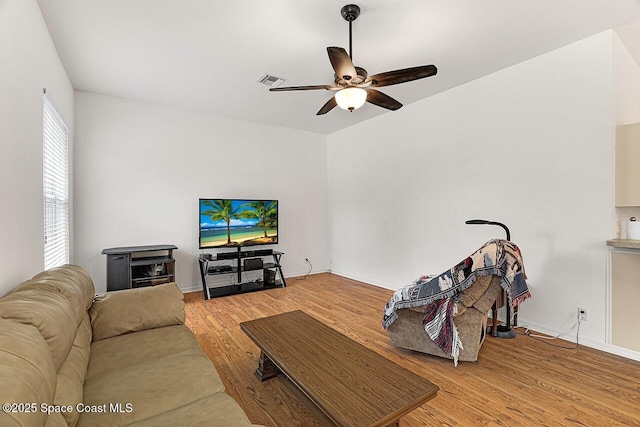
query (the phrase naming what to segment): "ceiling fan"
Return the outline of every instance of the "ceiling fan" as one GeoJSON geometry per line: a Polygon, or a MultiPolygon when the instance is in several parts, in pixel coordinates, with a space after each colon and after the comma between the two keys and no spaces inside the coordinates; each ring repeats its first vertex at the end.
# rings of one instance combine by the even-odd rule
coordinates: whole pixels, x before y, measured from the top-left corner
{"type": "Polygon", "coordinates": [[[396,70],[368,76],[367,71],[363,68],[354,66],[352,60],[352,22],[360,15],[360,7],[354,4],[348,4],[341,9],[341,14],[344,19],[349,22],[349,55],[342,47],[327,47],[328,56],[335,73],[334,77],[335,86],[327,85],[320,85],[285,87],[271,88],[270,91],[298,91],[323,89],[338,92],[317,112],[317,116],[325,114],[338,105],[342,108],[351,111],[361,107],[366,102],[391,110],[396,110],[402,107],[402,103],[374,88],[393,85],[433,76],[437,73],[437,68],[433,65],[420,66],[396,70]]]}

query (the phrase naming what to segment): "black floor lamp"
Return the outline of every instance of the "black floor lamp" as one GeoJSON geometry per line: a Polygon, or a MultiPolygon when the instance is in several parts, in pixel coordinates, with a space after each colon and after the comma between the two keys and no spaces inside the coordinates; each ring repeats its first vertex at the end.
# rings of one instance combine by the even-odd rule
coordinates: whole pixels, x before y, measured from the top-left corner
{"type": "MultiPolygon", "coordinates": [[[[487,326],[487,333],[500,338],[514,338],[516,334],[514,330],[511,327],[511,310],[510,305],[505,297],[506,313],[506,325],[498,325],[494,331],[493,325],[487,326]]],[[[474,219],[465,221],[465,224],[476,225],[496,225],[502,227],[506,233],[506,240],[510,241],[510,232],[507,226],[499,222],[486,220],[474,219]]],[[[492,308],[494,318],[497,318],[497,300],[492,308]]]]}

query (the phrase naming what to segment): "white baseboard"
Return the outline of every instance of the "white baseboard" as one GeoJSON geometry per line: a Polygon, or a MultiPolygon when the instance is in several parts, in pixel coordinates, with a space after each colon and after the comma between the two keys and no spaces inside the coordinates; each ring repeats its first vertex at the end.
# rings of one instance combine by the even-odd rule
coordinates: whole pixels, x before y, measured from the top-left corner
{"type": "Polygon", "coordinates": [[[299,272],[291,272],[285,275],[285,278],[299,277],[302,276],[319,274],[323,273],[327,273],[328,271],[327,269],[323,269],[321,270],[313,270],[310,272],[307,270],[299,272]]]}
{"type": "MultiPolygon", "coordinates": [[[[609,353],[624,357],[630,359],[640,361],[640,352],[624,348],[611,344],[602,341],[596,340],[586,337],[579,336],[579,345],[582,345],[609,353]]],[[[532,330],[548,335],[553,336],[560,335],[561,339],[571,342],[575,342],[576,338],[576,331],[574,330],[565,333],[562,331],[539,324],[535,322],[531,322],[524,318],[518,316],[518,323],[521,325],[525,325],[532,330]]]]}
{"type": "Polygon", "coordinates": [[[356,276],[345,273],[335,270],[330,270],[331,273],[336,275],[361,282],[367,284],[394,291],[404,286],[405,285],[392,284],[388,284],[383,282],[379,282],[372,279],[356,276]]]}
{"type": "Polygon", "coordinates": [[[203,289],[201,284],[197,285],[194,285],[190,287],[180,286],[179,287],[183,294],[184,293],[189,293],[193,292],[202,291],[203,289]]]}

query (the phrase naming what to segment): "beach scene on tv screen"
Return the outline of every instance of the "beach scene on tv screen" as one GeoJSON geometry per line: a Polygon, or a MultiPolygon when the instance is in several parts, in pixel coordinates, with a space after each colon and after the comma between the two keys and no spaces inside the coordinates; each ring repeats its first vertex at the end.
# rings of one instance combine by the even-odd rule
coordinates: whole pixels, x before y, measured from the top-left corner
{"type": "Polygon", "coordinates": [[[277,201],[271,200],[240,200],[218,199],[200,199],[200,248],[207,248],[272,244],[277,243],[277,232],[278,228],[277,219],[278,208],[277,201]]]}

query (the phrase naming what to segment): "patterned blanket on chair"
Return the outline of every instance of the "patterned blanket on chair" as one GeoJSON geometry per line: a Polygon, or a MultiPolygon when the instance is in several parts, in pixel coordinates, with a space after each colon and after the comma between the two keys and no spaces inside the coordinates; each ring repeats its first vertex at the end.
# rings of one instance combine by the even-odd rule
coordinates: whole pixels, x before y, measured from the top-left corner
{"type": "Polygon", "coordinates": [[[479,276],[495,275],[501,277],[501,286],[505,291],[508,303],[512,308],[531,296],[526,283],[526,275],[520,251],[515,244],[506,240],[496,239],[488,242],[475,252],[457,265],[437,276],[421,276],[408,285],[396,291],[384,307],[382,323],[386,330],[397,318],[396,310],[413,307],[425,307],[424,327],[427,334],[443,351],[454,359],[454,364],[457,365],[459,352],[463,347],[453,320],[456,310],[455,302],[461,292],[471,286],[479,276]]]}

